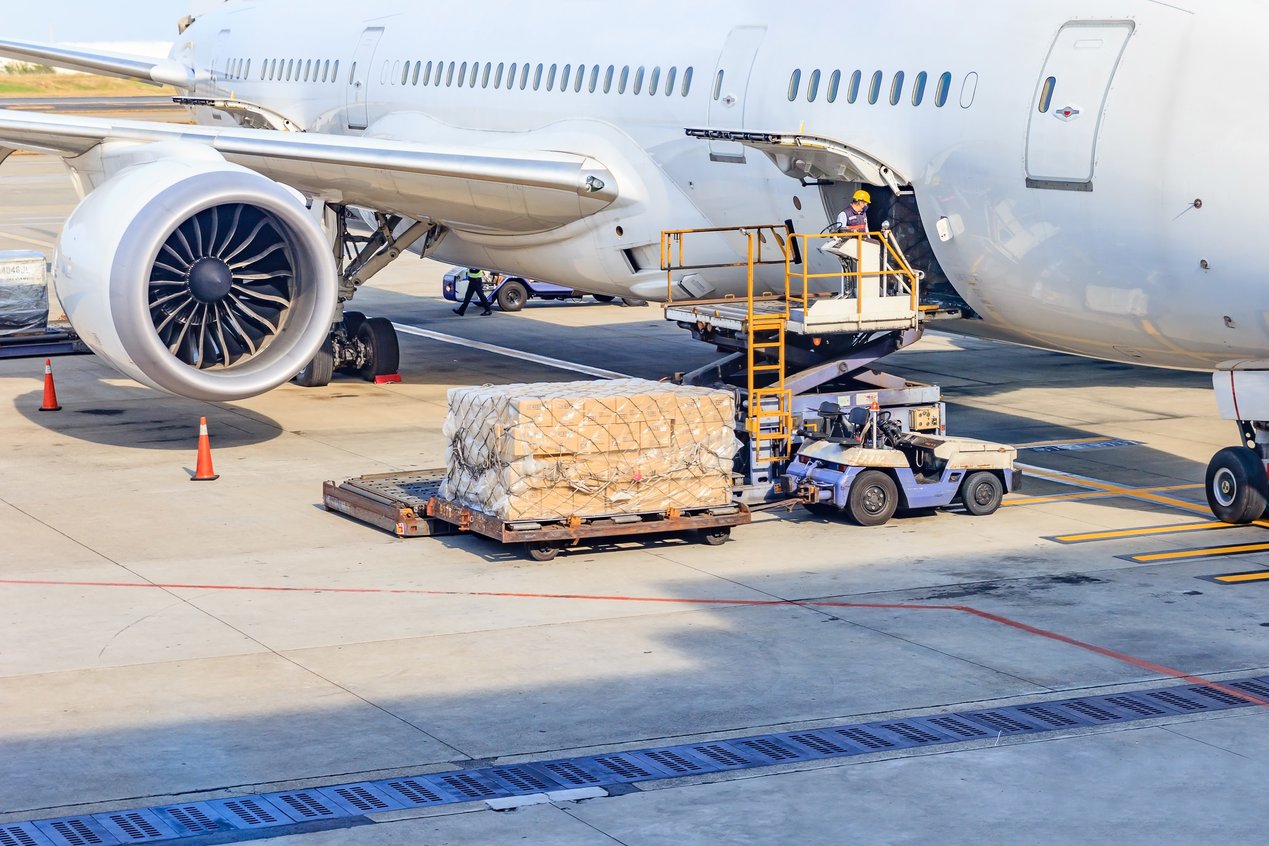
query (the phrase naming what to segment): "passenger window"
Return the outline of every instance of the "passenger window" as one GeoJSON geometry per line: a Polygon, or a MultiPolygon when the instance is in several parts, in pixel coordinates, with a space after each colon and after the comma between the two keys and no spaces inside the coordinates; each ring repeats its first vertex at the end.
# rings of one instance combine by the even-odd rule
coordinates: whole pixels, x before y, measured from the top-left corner
{"type": "Polygon", "coordinates": [[[547,91],[552,91],[554,88],[554,84],[557,76],[558,66],[553,63],[550,67],[547,79],[546,88],[547,91]]]}
{"type": "Polygon", "coordinates": [[[427,86],[431,84],[431,80],[433,65],[433,61],[428,61],[425,67],[425,69],[422,75],[422,81],[423,85],[427,86]]]}
{"type": "Polygon", "coordinates": [[[682,87],[682,96],[686,98],[690,92],[694,71],[694,67],[688,67],[685,72],[682,87]]]}
{"type": "Polygon", "coordinates": [[[408,83],[411,69],[411,63],[407,61],[404,64],[401,76],[401,85],[403,86],[408,83]]]}
{"type": "Polygon", "coordinates": [[[665,90],[666,96],[672,96],[675,90],[675,86],[677,75],[677,67],[671,67],[667,74],[665,90]]]}
{"type": "Polygon", "coordinates": [[[563,69],[560,82],[560,92],[566,92],[569,85],[572,69],[570,64],[566,64],[563,69]]]}
{"type": "Polygon", "coordinates": [[[600,70],[598,65],[592,67],[588,88],[590,93],[594,94],[597,90],[600,70]]]}
{"type": "Polygon", "coordinates": [[[648,90],[650,96],[655,96],[659,89],[661,70],[659,66],[656,66],[652,72],[650,78],[648,90]]]}
{"type": "Polygon", "coordinates": [[[928,77],[928,73],[923,71],[917,74],[914,84],[912,98],[912,102],[913,106],[920,106],[924,98],[928,77]]]}
{"type": "Polygon", "coordinates": [[[633,89],[633,94],[636,95],[640,94],[642,90],[645,73],[645,68],[641,66],[636,71],[633,89]]]}
{"type": "Polygon", "coordinates": [[[876,104],[879,98],[881,85],[883,80],[883,73],[880,71],[876,71],[871,78],[868,95],[868,100],[869,104],[876,104]]]}
{"type": "Polygon", "coordinates": [[[464,62],[460,65],[457,77],[458,88],[464,87],[467,75],[468,63],[464,62]]]}
{"type": "Polygon", "coordinates": [[[445,81],[445,85],[448,87],[452,87],[456,68],[456,64],[451,61],[448,65],[445,81]]]}
{"type": "Polygon", "coordinates": [[[505,73],[505,63],[500,62],[497,67],[493,84],[494,89],[498,89],[502,87],[502,83],[505,73]]]}
{"type": "Polygon", "coordinates": [[[293,77],[294,69],[295,71],[295,60],[288,60],[286,75],[286,80],[291,81],[293,77]]]}
{"type": "Polygon", "coordinates": [[[827,101],[830,103],[835,103],[839,94],[841,78],[841,70],[835,70],[830,76],[827,92],[827,101]]]}
{"type": "Polygon", "coordinates": [[[967,74],[963,83],[960,101],[961,107],[965,109],[970,108],[975,98],[978,79],[978,74],[974,72],[967,74]]]}
{"type": "Polygon", "coordinates": [[[905,75],[903,71],[897,71],[893,79],[890,97],[890,105],[897,105],[902,96],[904,85],[905,75]]]}
{"type": "Polygon", "coordinates": [[[821,78],[821,71],[817,69],[811,72],[808,82],[807,101],[812,103],[817,99],[821,78]]]}
{"type": "Polygon", "coordinates": [[[615,72],[615,66],[609,65],[606,71],[603,89],[605,94],[610,93],[611,90],[615,72]]]}
{"type": "Polygon", "coordinates": [[[304,82],[312,81],[313,77],[313,60],[308,60],[305,67],[304,78],[304,82]]]}
{"type": "Polygon", "coordinates": [[[533,90],[539,90],[542,82],[544,69],[544,64],[538,63],[534,73],[533,86],[533,90]]]}
{"type": "Polygon", "coordinates": [[[850,104],[854,104],[857,100],[862,80],[862,71],[856,70],[852,75],[848,86],[847,101],[850,104]]]}
{"type": "Polygon", "coordinates": [[[1042,89],[1038,109],[1040,113],[1047,113],[1050,109],[1056,84],[1056,78],[1051,76],[1045,82],[1042,89]]]}
{"type": "Polygon", "coordinates": [[[945,107],[949,94],[952,80],[952,76],[950,72],[945,72],[940,77],[935,94],[935,105],[940,108],[945,107]]]}
{"type": "Polygon", "coordinates": [[[470,75],[468,81],[468,87],[475,89],[479,72],[480,66],[479,62],[472,62],[470,69],[470,75]]]}
{"type": "Polygon", "coordinates": [[[514,87],[518,69],[518,63],[512,63],[507,76],[506,86],[508,90],[514,89],[514,87]]]}
{"type": "Polygon", "coordinates": [[[481,78],[481,88],[489,88],[490,79],[492,72],[492,64],[486,61],[481,78]]]}
{"type": "Polygon", "coordinates": [[[331,78],[332,82],[338,81],[339,69],[339,62],[337,59],[332,66],[332,74],[331,78]]]}
{"type": "Polygon", "coordinates": [[[243,71],[242,75],[244,79],[250,78],[251,64],[252,59],[247,59],[243,71]]]}
{"type": "Polygon", "coordinates": [[[626,90],[629,79],[629,75],[630,71],[629,66],[623,66],[619,79],[617,91],[620,94],[624,94],[626,90]]]}
{"type": "Polygon", "coordinates": [[[800,86],[801,76],[801,69],[795,69],[791,75],[787,95],[790,102],[796,100],[800,86]]]}
{"type": "Polygon", "coordinates": [[[724,75],[724,69],[719,69],[716,76],[713,93],[713,99],[716,101],[720,99],[724,75]]]}
{"type": "Polygon", "coordinates": [[[322,82],[325,83],[330,81],[330,73],[331,65],[330,60],[326,60],[323,64],[322,82]]]}
{"type": "Polygon", "coordinates": [[[521,69],[520,86],[520,90],[526,90],[527,86],[531,67],[529,63],[525,63],[521,69]]]}
{"type": "Polygon", "coordinates": [[[582,64],[578,66],[574,83],[574,93],[580,93],[585,83],[586,71],[586,66],[582,64]]]}

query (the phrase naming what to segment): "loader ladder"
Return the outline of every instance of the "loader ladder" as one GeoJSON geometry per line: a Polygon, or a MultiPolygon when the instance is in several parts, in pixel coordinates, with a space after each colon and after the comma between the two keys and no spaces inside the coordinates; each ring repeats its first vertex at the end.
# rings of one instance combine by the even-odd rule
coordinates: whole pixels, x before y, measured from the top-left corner
{"type": "MultiPolygon", "coordinates": [[[[669,288],[667,303],[675,302],[675,272],[728,267],[745,269],[747,281],[744,328],[747,344],[745,428],[751,439],[755,461],[764,465],[790,460],[793,432],[792,391],[786,387],[786,338],[791,310],[795,305],[805,309],[806,295],[794,296],[791,290],[791,256],[787,234],[781,226],[762,226],[668,231],[662,234],[662,267],[667,273],[669,288]],[[690,264],[685,263],[684,243],[688,235],[742,236],[746,241],[746,259],[744,263],[730,262],[690,264]],[[757,295],[755,291],[755,271],[757,267],[783,265],[784,296],[757,295]],[[764,259],[763,250],[769,239],[778,246],[778,258],[764,259]]],[[[735,297],[716,302],[720,306],[733,306],[742,304],[735,297]]]]}

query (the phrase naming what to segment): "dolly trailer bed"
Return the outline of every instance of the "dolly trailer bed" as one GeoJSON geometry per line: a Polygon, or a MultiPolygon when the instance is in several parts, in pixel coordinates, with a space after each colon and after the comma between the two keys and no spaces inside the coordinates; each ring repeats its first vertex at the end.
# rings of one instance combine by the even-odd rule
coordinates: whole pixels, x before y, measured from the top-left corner
{"type": "Polygon", "coordinates": [[[521,545],[535,561],[552,561],[561,550],[591,542],[645,537],[653,535],[694,535],[708,545],[720,545],[728,539],[733,527],[750,523],[753,516],[746,505],[736,502],[707,507],[659,512],[622,513],[591,517],[507,521],[440,497],[439,492],[444,470],[400,474],[387,474],[350,480],[340,485],[328,481],[324,487],[325,508],[394,533],[401,538],[475,533],[505,545],[521,545]]]}

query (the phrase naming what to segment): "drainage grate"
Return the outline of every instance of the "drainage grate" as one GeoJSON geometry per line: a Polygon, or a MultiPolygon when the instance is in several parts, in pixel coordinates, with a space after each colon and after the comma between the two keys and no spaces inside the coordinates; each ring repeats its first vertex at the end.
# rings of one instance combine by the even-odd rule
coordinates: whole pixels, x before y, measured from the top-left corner
{"type": "Polygon", "coordinates": [[[1248,707],[1253,704],[1232,691],[1269,700],[1268,677],[1225,682],[1218,688],[1199,685],[1028,704],[1020,706],[860,724],[513,765],[340,785],[315,789],[14,824],[0,825],[0,846],[102,846],[184,839],[219,834],[221,838],[265,828],[351,819],[382,811],[462,803],[581,787],[602,786],[731,771],[978,740],[1005,735],[1016,736],[1248,707]]]}
{"type": "Polygon", "coordinates": [[[0,825],[0,846],[46,846],[50,841],[41,834],[31,824],[22,824],[20,825],[0,825]]]}
{"type": "Polygon", "coordinates": [[[36,823],[37,828],[44,833],[55,846],[99,846],[99,844],[119,844],[119,840],[104,829],[97,821],[90,817],[72,817],[36,823]]]}

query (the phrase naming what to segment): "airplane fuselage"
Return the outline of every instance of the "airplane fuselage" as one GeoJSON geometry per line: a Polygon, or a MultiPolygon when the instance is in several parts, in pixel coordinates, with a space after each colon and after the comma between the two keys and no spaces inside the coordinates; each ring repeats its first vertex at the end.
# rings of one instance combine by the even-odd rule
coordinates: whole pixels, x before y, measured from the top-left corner
{"type": "MultiPolygon", "coordinates": [[[[861,10],[784,14],[754,2],[648,3],[631,8],[578,0],[535,5],[498,2],[447,6],[380,0],[358,3],[229,1],[186,30],[172,57],[212,72],[196,95],[234,98],[262,105],[308,130],[480,148],[482,144],[584,154],[605,163],[620,185],[620,198],[604,211],[567,226],[513,235],[457,225],[435,253],[441,259],[565,282],[601,293],[664,298],[658,246],[662,229],[793,222],[799,232],[817,232],[836,216],[841,193],[792,180],[765,155],[730,141],[690,139],[688,127],[792,133],[835,139],[884,163],[915,197],[935,257],[958,291],[999,334],[1021,342],[1113,360],[1203,370],[1229,359],[1269,357],[1266,274],[1254,222],[1269,181],[1256,149],[1269,120],[1254,104],[1262,68],[1257,40],[1269,27],[1269,7],[1243,0],[1195,11],[1151,0],[1072,0],[1058,4],[894,2],[861,10]]],[[[398,196],[386,210],[425,219],[429,210],[398,196]]],[[[229,115],[198,108],[200,123],[228,126],[229,115]]],[[[716,293],[738,293],[737,278],[719,276],[716,293]]],[[[321,199],[339,202],[340,185],[321,199]]]]}

